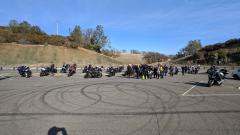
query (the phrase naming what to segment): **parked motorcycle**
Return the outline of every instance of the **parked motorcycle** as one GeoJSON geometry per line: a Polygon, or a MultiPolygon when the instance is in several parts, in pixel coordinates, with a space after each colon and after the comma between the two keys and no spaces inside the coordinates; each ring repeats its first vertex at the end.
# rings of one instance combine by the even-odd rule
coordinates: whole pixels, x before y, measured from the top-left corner
{"type": "Polygon", "coordinates": [[[72,76],[74,76],[72,75],[76,73],[76,68],[77,68],[76,64],[74,64],[70,66],[69,70],[68,77],[72,76]]]}
{"type": "Polygon", "coordinates": [[[112,68],[114,67],[109,67],[111,68],[108,68],[107,73],[108,73],[108,77],[110,77],[115,76],[116,72],[116,69],[112,68]]]}
{"type": "Polygon", "coordinates": [[[48,67],[43,67],[41,68],[40,77],[44,76],[48,76],[50,73],[50,68],[48,67]]]}
{"type": "Polygon", "coordinates": [[[26,66],[19,66],[17,69],[19,73],[22,77],[24,77],[28,78],[32,76],[32,72],[30,68],[26,66]]]}
{"type": "Polygon", "coordinates": [[[219,86],[223,84],[224,82],[224,78],[225,78],[223,73],[218,70],[210,70],[212,71],[208,71],[208,86],[210,87],[214,85],[218,85],[219,86]]]}
{"type": "Polygon", "coordinates": [[[62,66],[62,70],[61,68],[60,73],[67,73],[67,72],[69,69],[70,65],[69,64],[65,64],[62,66]]]}
{"type": "Polygon", "coordinates": [[[84,78],[101,78],[102,76],[102,71],[99,69],[90,69],[92,70],[88,70],[84,76],[84,78]]]}
{"type": "Polygon", "coordinates": [[[219,71],[224,74],[224,78],[226,78],[226,75],[229,74],[229,71],[225,69],[220,69],[219,71]]]}
{"type": "Polygon", "coordinates": [[[54,64],[50,64],[52,65],[49,67],[43,67],[41,68],[40,77],[44,76],[48,76],[50,74],[54,75],[52,74],[57,73],[57,69],[54,64]]]}

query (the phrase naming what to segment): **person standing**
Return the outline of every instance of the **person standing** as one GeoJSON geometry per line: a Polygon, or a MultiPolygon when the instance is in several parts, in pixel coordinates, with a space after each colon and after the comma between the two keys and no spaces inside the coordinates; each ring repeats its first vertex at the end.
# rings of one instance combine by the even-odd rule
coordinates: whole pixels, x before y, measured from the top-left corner
{"type": "Polygon", "coordinates": [[[185,73],[185,66],[183,66],[181,67],[182,71],[182,74],[184,77],[185,73]]]}
{"type": "Polygon", "coordinates": [[[161,78],[160,77],[160,66],[158,66],[157,69],[157,79],[161,78]]]}
{"type": "Polygon", "coordinates": [[[136,69],[135,70],[136,74],[136,78],[139,79],[140,75],[140,65],[136,65],[136,69]]]}
{"type": "Polygon", "coordinates": [[[164,65],[164,76],[167,76],[168,70],[168,69],[167,65],[164,65]]]}
{"type": "Polygon", "coordinates": [[[161,64],[160,67],[160,76],[162,80],[164,76],[164,68],[161,64]]]}
{"type": "Polygon", "coordinates": [[[173,77],[174,67],[172,64],[169,68],[170,72],[170,76],[173,77]]]}
{"type": "Polygon", "coordinates": [[[153,70],[154,78],[158,78],[158,70],[159,66],[155,66],[153,70]]]}

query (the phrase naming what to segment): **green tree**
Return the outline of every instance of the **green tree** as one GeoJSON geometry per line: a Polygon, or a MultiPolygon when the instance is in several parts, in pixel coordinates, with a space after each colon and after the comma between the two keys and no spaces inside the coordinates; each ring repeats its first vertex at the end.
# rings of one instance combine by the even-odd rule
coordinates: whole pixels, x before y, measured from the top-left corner
{"type": "Polygon", "coordinates": [[[218,62],[219,64],[223,64],[227,62],[227,54],[225,50],[219,49],[221,50],[218,50],[217,54],[218,52],[218,62]]]}
{"type": "Polygon", "coordinates": [[[108,38],[105,34],[104,31],[104,27],[101,25],[97,25],[92,38],[91,37],[91,41],[92,45],[97,46],[95,47],[97,52],[101,52],[100,50],[110,43],[108,38]]]}
{"type": "Polygon", "coordinates": [[[24,21],[20,23],[19,26],[19,32],[25,34],[29,32],[31,28],[31,24],[26,21],[24,21]]]}
{"type": "Polygon", "coordinates": [[[15,20],[10,20],[9,23],[9,27],[11,31],[11,32],[15,33],[19,33],[18,32],[19,23],[15,20]]]}
{"type": "Polygon", "coordinates": [[[200,55],[198,53],[194,53],[192,56],[193,63],[197,63],[198,62],[196,61],[200,59],[200,55]]]}
{"type": "Polygon", "coordinates": [[[30,33],[32,34],[43,35],[47,35],[39,28],[41,27],[36,26],[32,26],[30,29],[30,33]]]}
{"type": "Polygon", "coordinates": [[[74,41],[74,44],[79,44],[80,45],[82,40],[82,36],[81,27],[78,25],[76,25],[74,29],[70,34],[70,39],[73,43],[74,41]]]}
{"type": "Polygon", "coordinates": [[[216,52],[208,52],[210,53],[206,53],[204,56],[208,64],[216,64],[217,63],[218,55],[216,52]]]}
{"type": "Polygon", "coordinates": [[[159,52],[148,52],[144,54],[143,59],[144,60],[145,60],[147,64],[149,64],[157,62],[162,62],[167,60],[168,58],[166,55],[158,53],[159,52]]]}
{"type": "Polygon", "coordinates": [[[184,52],[188,55],[194,55],[196,53],[198,53],[196,52],[202,48],[202,44],[201,44],[200,40],[192,40],[190,41],[189,41],[187,46],[185,47],[183,51],[186,51],[184,52]]]}
{"type": "Polygon", "coordinates": [[[82,43],[83,47],[88,48],[89,48],[90,45],[91,47],[91,40],[94,34],[94,30],[92,29],[86,29],[83,33],[83,39],[82,43]]]}
{"type": "Polygon", "coordinates": [[[18,26],[19,25],[18,21],[13,19],[14,20],[10,20],[9,23],[10,28],[11,27],[14,26],[18,26]]]}

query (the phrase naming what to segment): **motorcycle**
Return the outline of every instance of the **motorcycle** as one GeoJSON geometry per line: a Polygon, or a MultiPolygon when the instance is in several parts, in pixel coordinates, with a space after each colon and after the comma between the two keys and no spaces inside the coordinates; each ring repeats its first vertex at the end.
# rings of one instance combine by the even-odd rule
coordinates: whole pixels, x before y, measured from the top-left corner
{"type": "Polygon", "coordinates": [[[109,77],[115,76],[116,72],[116,71],[117,70],[112,67],[111,67],[107,70],[108,74],[108,78],[109,77]]]}
{"type": "Polygon", "coordinates": [[[219,71],[224,74],[224,78],[226,78],[226,77],[229,73],[229,71],[225,69],[220,69],[219,71]]]}
{"type": "Polygon", "coordinates": [[[57,73],[57,69],[54,65],[53,63],[50,67],[43,67],[41,68],[40,77],[45,76],[47,76],[51,73],[53,76],[55,72],[56,73],[57,73]]]}
{"type": "Polygon", "coordinates": [[[224,82],[224,78],[225,78],[223,73],[217,70],[213,70],[215,71],[208,71],[208,86],[210,87],[214,85],[218,85],[219,86],[223,84],[224,82]]]}
{"type": "Polygon", "coordinates": [[[21,66],[17,68],[18,71],[22,78],[23,77],[30,78],[32,76],[32,72],[30,68],[26,66],[21,66]]]}
{"type": "Polygon", "coordinates": [[[48,76],[50,73],[50,68],[48,67],[43,67],[41,68],[40,77],[44,76],[48,76]]]}
{"type": "Polygon", "coordinates": [[[60,69],[60,73],[67,73],[67,72],[69,68],[69,64],[65,64],[67,65],[63,65],[61,71],[60,69]]]}
{"type": "Polygon", "coordinates": [[[86,73],[88,69],[88,67],[86,65],[82,71],[82,73],[86,73]]]}
{"type": "Polygon", "coordinates": [[[72,65],[71,65],[69,69],[68,77],[73,76],[74,73],[75,75],[76,71],[76,64],[72,65]]]}
{"type": "Polygon", "coordinates": [[[84,76],[84,78],[101,78],[102,76],[102,72],[101,71],[96,69],[91,69],[93,70],[88,70],[84,76]]]}

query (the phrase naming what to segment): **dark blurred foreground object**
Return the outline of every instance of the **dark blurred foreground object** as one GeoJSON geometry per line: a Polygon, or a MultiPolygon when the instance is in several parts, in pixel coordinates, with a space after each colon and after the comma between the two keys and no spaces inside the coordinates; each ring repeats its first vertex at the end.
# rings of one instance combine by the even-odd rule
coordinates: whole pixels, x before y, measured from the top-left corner
{"type": "Polygon", "coordinates": [[[48,135],[56,135],[60,132],[62,132],[62,135],[68,135],[66,129],[64,128],[60,128],[53,126],[55,127],[50,128],[48,132],[48,135]]]}

